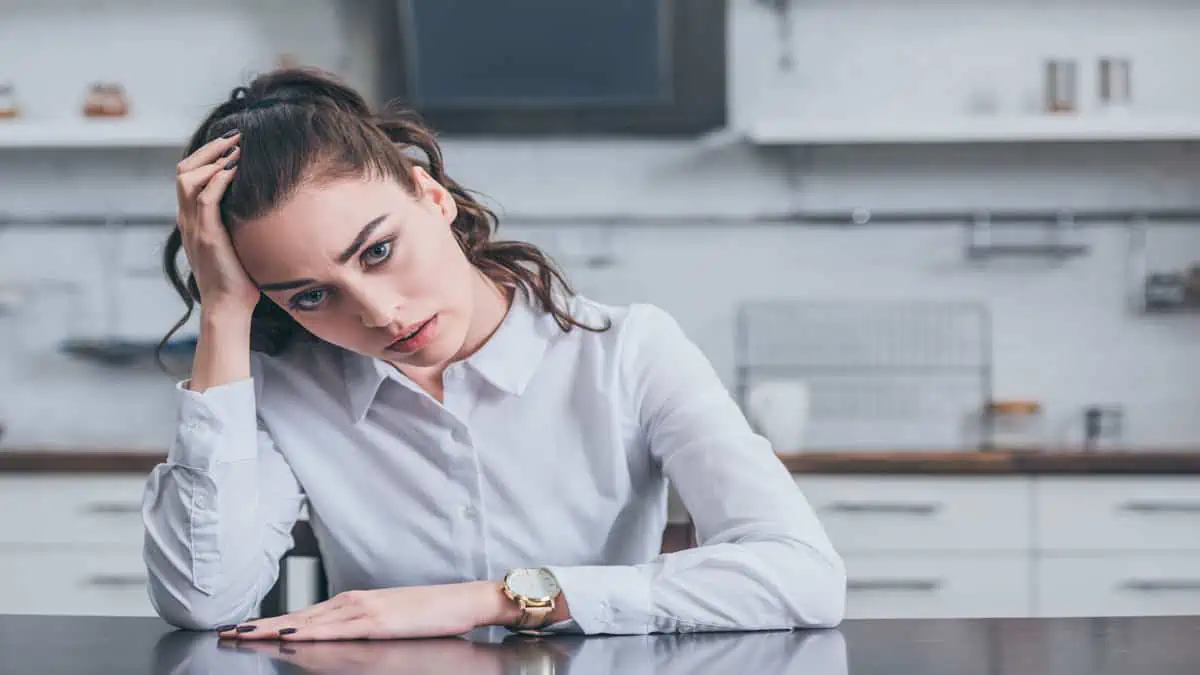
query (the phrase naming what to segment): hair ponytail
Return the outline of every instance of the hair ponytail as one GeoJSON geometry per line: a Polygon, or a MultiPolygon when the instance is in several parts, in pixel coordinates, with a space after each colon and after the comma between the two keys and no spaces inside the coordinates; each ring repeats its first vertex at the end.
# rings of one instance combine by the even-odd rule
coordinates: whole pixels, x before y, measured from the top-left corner
{"type": "MultiPolygon", "coordinates": [[[[435,134],[410,110],[385,110],[377,115],[361,95],[331,74],[313,68],[288,68],[267,73],[232,91],[228,100],[217,106],[193,135],[184,156],[231,129],[241,129],[245,151],[239,163],[239,177],[228,187],[219,207],[226,228],[263,216],[281,205],[304,180],[373,176],[397,179],[411,194],[420,189],[411,175],[413,165],[421,166],[454,197],[458,214],[450,227],[468,261],[492,281],[525,294],[541,311],[551,314],[564,332],[577,328],[602,332],[610,325],[588,326],[573,317],[567,302],[575,293],[551,259],[537,247],[524,242],[492,239],[498,223],[495,214],[449,176],[435,134]]],[[[254,309],[251,324],[251,350],[277,355],[295,341],[315,339],[284,310],[263,295],[254,309]]],[[[186,306],[186,313],[165,336],[158,350],[188,321],[200,299],[194,276],[183,277],[177,262],[183,241],[177,227],[167,239],[163,261],[165,275],[186,306]]]]}

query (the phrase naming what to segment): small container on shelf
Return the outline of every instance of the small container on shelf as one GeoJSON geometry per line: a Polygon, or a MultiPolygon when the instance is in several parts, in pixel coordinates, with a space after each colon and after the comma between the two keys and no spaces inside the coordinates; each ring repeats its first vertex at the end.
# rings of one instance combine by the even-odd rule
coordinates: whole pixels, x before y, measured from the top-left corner
{"type": "Polygon", "coordinates": [[[1106,112],[1127,112],[1132,104],[1132,80],[1131,61],[1126,58],[1105,57],[1098,61],[1098,96],[1101,109],[1106,112]]]}
{"type": "Polygon", "coordinates": [[[984,413],[987,420],[990,434],[990,448],[997,450],[1039,450],[1044,448],[1046,439],[1042,404],[1035,400],[1015,399],[991,400],[987,405],[984,413]]]}
{"type": "Polygon", "coordinates": [[[83,112],[86,117],[123,117],[129,114],[129,101],[122,85],[117,83],[95,82],[90,85],[86,93],[83,112]]]}
{"type": "Polygon", "coordinates": [[[18,103],[15,90],[15,86],[10,82],[4,81],[0,81],[0,119],[10,119],[20,117],[20,107],[18,103]]]}
{"type": "Polygon", "coordinates": [[[1044,106],[1045,112],[1053,114],[1065,114],[1078,112],[1078,99],[1077,76],[1078,69],[1076,61],[1068,59],[1048,59],[1045,63],[1045,79],[1044,106]]]}

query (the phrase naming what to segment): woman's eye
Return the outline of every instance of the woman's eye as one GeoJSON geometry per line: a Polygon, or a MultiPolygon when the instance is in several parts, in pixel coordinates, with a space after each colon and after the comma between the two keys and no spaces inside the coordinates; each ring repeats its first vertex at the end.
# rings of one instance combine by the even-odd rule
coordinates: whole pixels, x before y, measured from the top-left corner
{"type": "Polygon", "coordinates": [[[377,264],[384,261],[390,256],[391,250],[391,241],[383,241],[373,245],[365,250],[362,257],[363,261],[370,265],[377,264]]]}
{"type": "Polygon", "coordinates": [[[293,308],[304,310],[308,310],[316,308],[325,298],[326,292],[324,289],[314,289],[294,296],[291,303],[293,308]]]}

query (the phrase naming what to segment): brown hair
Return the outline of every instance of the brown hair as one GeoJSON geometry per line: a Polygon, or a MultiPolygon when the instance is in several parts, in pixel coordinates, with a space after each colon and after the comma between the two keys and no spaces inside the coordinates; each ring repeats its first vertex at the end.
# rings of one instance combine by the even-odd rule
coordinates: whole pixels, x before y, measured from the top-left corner
{"type": "MultiPolygon", "coordinates": [[[[492,281],[526,294],[542,311],[552,314],[563,332],[576,327],[594,331],[605,331],[610,325],[588,326],[574,319],[565,303],[575,292],[547,255],[529,242],[493,240],[497,216],[446,174],[442,155],[433,131],[423,125],[415,113],[404,109],[374,113],[361,95],[329,73],[313,68],[285,68],[258,76],[248,86],[235,88],[229,99],[215,108],[191,138],[185,156],[234,127],[242,132],[239,175],[226,190],[219,207],[226,228],[269,214],[306,181],[375,176],[398,180],[411,194],[419,190],[410,172],[418,164],[451,193],[457,205],[457,216],[450,227],[467,259],[492,281]],[[413,157],[414,149],[424,157],[413,157]]],[[[266,296],[261,296],[252,314],[251,350],[277,355],[297,339],[316,339],[266,296]]],[[[201,298],[193,275],[182,277],[177,258],[183,244],[178,226],[167,239],[163,260],[165,274],[188,309],[162,340],[159,350],[186,323],[201,298]]]]}

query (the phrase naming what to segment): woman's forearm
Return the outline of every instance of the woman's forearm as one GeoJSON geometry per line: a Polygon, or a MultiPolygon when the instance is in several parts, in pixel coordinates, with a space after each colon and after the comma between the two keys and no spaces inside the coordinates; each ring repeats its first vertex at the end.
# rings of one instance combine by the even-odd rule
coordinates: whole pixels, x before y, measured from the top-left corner
{"type": "Polygon", "coordinates": [[[250,355],[250,316],[243,313],[223,312],[219,310],[205,310],[201,312],[200,332],[188,388],[199,393],[213,387],[248,378],[251,374],[250,355]]]}

